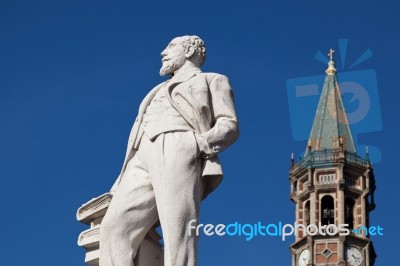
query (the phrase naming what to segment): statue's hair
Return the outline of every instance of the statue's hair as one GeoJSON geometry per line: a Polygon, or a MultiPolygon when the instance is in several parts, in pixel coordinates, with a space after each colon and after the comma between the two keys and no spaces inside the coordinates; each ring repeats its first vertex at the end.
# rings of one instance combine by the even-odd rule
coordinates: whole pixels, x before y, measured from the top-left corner
{"type": "Polygon", "coordinates": [[[206,55],[206,50],[204,41],[199,37],[195,35],[190,36],[186,35],[188,36],[182,36],[182,43],[183,47],[188,48],[186,47],[192,46],[194,49],[194,55],[198,61],[200,67],[205,61],[206,55]]]}

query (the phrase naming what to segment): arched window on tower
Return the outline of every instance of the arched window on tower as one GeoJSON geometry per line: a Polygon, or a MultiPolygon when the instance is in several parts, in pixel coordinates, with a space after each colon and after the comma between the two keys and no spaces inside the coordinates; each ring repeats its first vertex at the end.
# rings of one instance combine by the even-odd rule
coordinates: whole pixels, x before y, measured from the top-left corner
{"type": "Polygon", "coordinates": [[[350,230],[354,228],[354,208],[355,202],[354,200],[350,198],[346,198],[345,203],[345,224],[347,224],[350,226],[348,227],[350,230]]]}
{"type": "Polygon", "coordinates": [[[332,196],[326,195],[327,196],[323,196],[321,200],[321,219],[322,225],[325,225],[334,224],[334,200],[332,196]]]}
{"type": "Polygon", "coordinates": [[[307,227],[310,223],[310,202],[309,200],[305,203],[304,210],[304,222],[307,227]]]}

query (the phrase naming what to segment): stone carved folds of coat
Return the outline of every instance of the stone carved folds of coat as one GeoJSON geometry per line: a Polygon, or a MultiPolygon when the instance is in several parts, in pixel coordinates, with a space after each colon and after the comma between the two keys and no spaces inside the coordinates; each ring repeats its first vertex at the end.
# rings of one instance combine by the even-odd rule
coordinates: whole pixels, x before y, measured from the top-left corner
{"type": "Polygon", "coordinates": [[[111,191],[114,191],[118,185],[123,175],[127,164],[136,152],[135,148],[139,130],[146,109],[155,95],[164,85],[168,86],[168,90],[167,97],[173,107],[177,110],[193,129],[200,149],[203,153],[202,182],[203,180],[203,199],[218,186],[222,179],[223,174],[221,165],[217,155],[221,151],[233,143],[239,137],[239,132],[236,114],[233,102],[233,93],[227,77],[219,74],[211,73],[203,73],[199,71],[197,72],[185,73],[160,84],[151,90],[144,99],[139,108],[139,112],[131,131],[124,163],[120,174],[111,191]]]}

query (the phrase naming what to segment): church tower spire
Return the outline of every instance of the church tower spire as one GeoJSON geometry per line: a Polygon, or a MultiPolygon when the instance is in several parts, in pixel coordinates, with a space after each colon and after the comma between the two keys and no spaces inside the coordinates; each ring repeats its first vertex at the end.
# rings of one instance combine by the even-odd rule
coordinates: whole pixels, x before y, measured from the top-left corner
{"type": "Polygon", "coordinates": [[[375,207],[374,199],[375,179],[371,163],[369,161],[368,156],[364,159],[357,155],[354,144],[349,124],[345,111],[338,84],[333,56],[334,52],[331,48],[329,55],[329,61],[324,84],[304,158],[296,162],[292,154],[289,178],[291,187],[290,199],[295,203],[295,221],[296,231],[295,240],[290,247],[292,258],[292,266],[373,266],[376,256],[372,242],[368,231],[364,230],[369,227],[369,214],[375,207]],[[347,233],[343,234],[343,227],[348,229],[347,233]]]}
{"type": "Polygon", "coordinates": [[[328,55],[330,59],[326,71],[327,76],[326,76],[321,95],[313,124],[306,151],[306,155],[313,151],[324,150],[329,150],[336,149],[341,147],[348,152],[355,153],[356,151],[349,124],[340,92],[336,75],[335,62],[334,64],[333,56],[334,50],[331,49],[328,55]]]}

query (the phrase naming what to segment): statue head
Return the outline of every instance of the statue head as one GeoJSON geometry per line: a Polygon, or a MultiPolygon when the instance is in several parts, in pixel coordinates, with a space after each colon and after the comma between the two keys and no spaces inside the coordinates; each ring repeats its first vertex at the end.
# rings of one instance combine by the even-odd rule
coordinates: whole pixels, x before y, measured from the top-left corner
{"type": "Polygon", "coordinates": [[[162,76],[172,74],[179,69],[188,62],[198,67],[199,67],[204,63],[206,55],[206,51],[204,42],[198,36],[192,35],[194,36],[186,36],[178,37],[174,38],[162,52],[161,54],[162,58],[162,66],[160,70],[160,75],[162,76]]]}

